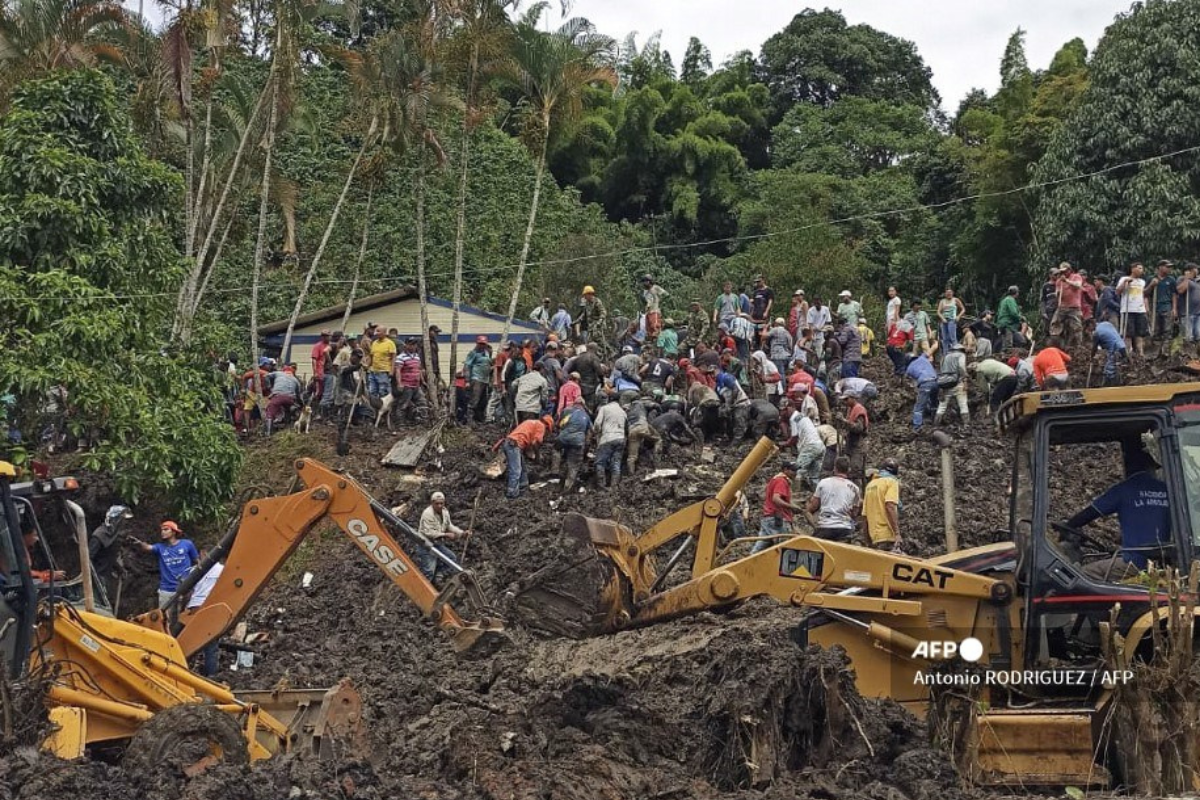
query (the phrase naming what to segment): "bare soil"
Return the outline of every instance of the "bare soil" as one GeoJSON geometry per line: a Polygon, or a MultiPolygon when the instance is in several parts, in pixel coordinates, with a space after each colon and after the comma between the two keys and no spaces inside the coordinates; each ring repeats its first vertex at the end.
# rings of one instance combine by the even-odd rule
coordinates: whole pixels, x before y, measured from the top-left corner
{"type": "MultiPolygon", "coordinates": [[[[249,628],[269,633],[251,669],[224,670],[219,678],[238,688],[327,686],[348,675],[363,694],[375,747],[325,762],[287,756],[245,767],[220,767],[185,782],[170,774],[132,773],[100,761],[65,764],[25,747],[0,756],[0,799],[15,798],[381,798],[611,800],[618,798],[886,798],[890,800],[987,796],[962,787],[945,757],[930,747],[924,725],[894,704],[858,697],[840,650],[801,649],[793,636],[799,613],[760,599],[725,614],[706,614],[583,642],[553,637],[512,624],[507,647],[483,658],[454,655],[448,643],[350,542],[334,531],[322,531],[303,546],[248,615],[249,628]],[[309,588],[300,586],[304,571],[314,574],[309,588]]],[[[640,475],[610,491],[591,490],[563,498],[554,483],[515,501],[505,500],[502,483],[480,477],[500,430],[451,429],[416,477],[378,465],[395,437],[365,429],[353,431],[350,455],[337,458],[333,428],[318,426],[307,438],[288,433],[251,445],[243,483],[282,492],[292,483],[291,459],[306,454],[349,472],[389,506],[407,506],[406,518],[414,524],[431,491],[444,490],[456,523],[476,529],[464,558],[488,597],[500,602],[508,585],[544,565],[565,511],[616,519],[637,532],[684,504],[714,491],[752,444],[717,446],[715,463],[702,463],[696,450],[674,449],[656,465],[680,469],[680,478],[643,482],[640,475]]],[[[910,431],[911,388],[891,378],[882,357],[868,363],[867,375],[881,384],[868,443],[868,465],[893,456],[901,465],[905,549],[919,556],[942,552],[944,536],[938,450],[926,435],[910,431]]],[[[968,547],[1006,538],[1009,451],[981,414],[965,426],[953,428],[960,544],[968,547]]],[[[1110,476],[1093,474],[1063,481],[1063,497],[1084,503],[1110,476]]],[[[98,489],[90,499],[89,521],[102,514],[112,498],[98,489]]],[[[762,471],[748,489],[756,512],[768,471],[762,471]]],[[[534,484],[551,477],[545,463],[534,466],[534,484]]],[[[151,601],[152,585],[128,608],[151,601]]],[[[215,540],[216,529],[199,532],[201,542],[215,540]]],[[[1172,376],[1139,374],[1147,382],[1172,376]]]]}

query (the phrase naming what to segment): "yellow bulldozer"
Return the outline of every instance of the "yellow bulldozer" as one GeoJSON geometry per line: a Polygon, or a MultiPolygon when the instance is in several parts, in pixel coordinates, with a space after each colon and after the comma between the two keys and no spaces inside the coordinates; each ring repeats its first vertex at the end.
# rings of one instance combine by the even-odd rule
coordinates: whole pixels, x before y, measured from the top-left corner
{"type": "Polygon", "coordinates": [[[297,482],[290,494],[249,500],[225,536],[164,606],[127,622],[114,618],[89,560],[83,510],[69,496],[79,486],[72,477],[16,482],[13,465],[0,461],[0,651],[9,684],[42,692],[52,728],[42,747],[65,759],[92,753],[119,754],[126,761],[194,774],[219,761],[241,763],[284,753],[364,752],[365,737],[360,696],[347,680],[328,690],[281,689],[237,692],[188,670],[188,658],[230,629],[300,543],[321,521],[333,521],[461,651],[503,639],[503,621],[486,606],[471,574],[450,560],[451,576],[440,592],[424,577],[398,535],[421,547],[420,536],[349,477],[310,459],[296,461],[297,482]],[[73,580],[63,580],[39,524],[56,506],[79,548],[79,573],[73,580]],[[202,606],[180,612],[173,626],[171,610],[220,557],[226,566],[202,606]],[[34,571],[33,556],[50,568],[34,571]]]}
{"type": "Polygon", "coordinates": [[[976,490],[1010,495],[1008,522],[997,524],[995,543],[924,560],[800,534],[746,557],[732,559],[718,532],[738,492],[776,450],[764,437],[715,495],[674,513],[638,535],[614,522],[570,514],[564,521],[558,561],[510,587],[509,599],[520,620],[561,635],[592,636],[722,608],[762,595],[796,608],[801,641],[845,648],[863,696],[894,699],[923,717],[944,667],[983,672],[967,737],[974,755],[965,768],[977,783],[1003,785],[1116,785],[1123,777],[1114,773],[1111,711],[1117,684],[1130,676],[1133,659],[1145,659],[1173,613],[1191,634],[1195,603],[1174,604],[1146,578],[1150,562],[1189,573],[1200,533],[1200,383],[1037,393],[1018,396],[1001,409],[1000,423],[1014,444],[1010,466],[984,478],[976,490]],[[1086,532],[1063,522],[1090,508],[1113,510],[1120,502],[1121,531],[1086,532]],[[1114,633],[1125,645],[1115,662],[1105,643],[1114,633]],[[1147,538],[1148,513],[1157,514],[1158,534],[1147,538]],[[690,553],[691,575],[673,575],[690,553]],[[1078,496],[1098,483],[1096,499],[1078,496]]]}

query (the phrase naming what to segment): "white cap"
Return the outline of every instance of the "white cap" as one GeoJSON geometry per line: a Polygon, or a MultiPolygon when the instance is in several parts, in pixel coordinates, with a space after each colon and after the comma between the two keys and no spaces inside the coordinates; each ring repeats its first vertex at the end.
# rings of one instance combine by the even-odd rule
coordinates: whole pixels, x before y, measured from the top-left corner
{"type": "Polygon", "coordinates": [[[445,497],[444,493],[440,491],[437,491],[432,494],[430,498],[431,502],[445,502],[445,497]]]}
{"type": "Polygon", "coordinates": [[[848,290],[842,290],[844,291],[840,292],[839,297],[852,296],[852,293],[848,290]]]}

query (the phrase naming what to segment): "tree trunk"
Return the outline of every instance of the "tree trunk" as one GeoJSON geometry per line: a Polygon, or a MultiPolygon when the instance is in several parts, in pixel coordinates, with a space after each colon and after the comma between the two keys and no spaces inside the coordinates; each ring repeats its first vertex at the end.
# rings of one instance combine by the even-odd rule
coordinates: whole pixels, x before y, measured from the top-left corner
{"type": "Polygon", "coordinates": [[[367,249],[371,220],[371,212],[374,188],[373,180],[369,185],[359,254],[356,262],[351,285],[347,299],[346,305],[341,324],[341,329],[344,334],[352,311],[358,287],[363,263],[367,249]]]}
{"type": "MultiPolygon", "coordinates": [[[[256,389],[261,401],[262,393],[261,373],[258,369],[259,350],[258,345],[258,299],[263,263],[270,190],[270,183],[275,132],[278,110],[278,79],[273,70],[269,78],[270,86],[270,108],[265,136],[265,148],[257,235],[254,258],[251,291],[250,326],[251,350],[251,369],[255,371],[256,389]]],[[[286,357],[288,353],[281,353],[281,358],[286,357]]]]}
{"type": "Polygon", "coordinates": [[[460,320],[460,311],[462,296],[465,237],[466,211],[471,137],[471,115],[478,61],[479,46],[476,42],[472,47],[468,76],[467,90],[462,129],[458,207],[457,212],[452,306],[451,336],[449,352],[450,384],[448,417],[452,423],[456,419],[457,393],[454,389],[458,360],[457,348],[460,320]]]}
{"type": "Polygon", "coordinates": [[[195,253],[196,237],[199,227],[200,212],[207,187],[208,174],[211,170],[212,140],[212,116],[214,87],[210,89],[206,103],[204,141],[201,161],[200,182],[193,201],[193,216],[187,235],[187,253],[189,257],[195,253]]]}
{"type": "Polygon", "coordinates": [[[198,311],[211,279],[219,263],[229,234],[234,222],[234,216],[229,216],[213,256],[197,291],[194,293],[186,314],[186,327],[180,329],[180,339],[185,342],[190,340],[195,317],[198,311]]]}
{"type": "Polygon", "coordinates": [[[541,185],[545,167],[547,153],[549,133],[548,119],[543,130],[544,138],[542,142],[535,175],[535,182],[528,221],[526,229],[517,273],[500,345],[501,351],[506,346],[513,321],[516,311],[525,271],[532,238],[534,232],[540,197],[541,185]]]}
{"type": "MultiPolygon", "coordinates": [[[[206,104],[204,143],[199,186],[194,191],[190,176],[187,188],[187,229],[185,233],[185,256],[192,261],[177,303],[177,311],[173,326],[172,336],[185,341],[190,337],[191,323],[188,310],[199,306],[195,296],[200,277],[204,270],[204,264],[195,259],[196,238],[207,181],[207,177],[210,170],[211,146],[212,92],[210,91],[206,104]]],[[[192,158],[189,154],[189,171],[191,167],[192,158]]]]}
{"type": "MultiPolygon", "coordinates": [[[[267,85],[263,90],[242,134],[233,162],[228,173],[217,205],[208,221],[208,227],[204,242],[196,255],[191,268],[195,276],[190,275],[181,289],[181,299],[180,308],[197,307],[198,303],[194,299],[188,299],[188,304],[184,306],[182,302],[190,293],[190,286],[193,290],[210,248],[214,236],[220,225],[220,218],[239,170],[246,146],[253,131],[253,125],[269,94],[273,97],[271,86],[267,85]]],[[[180,328],[191,328],[191,319],[180,320],[180,328]]],[[[269,78],[268,84],[273,83],[274,78],[269,78]]]]}
{"type": "Polygon", "coordinates": [[[418,151],[418,164],[414,189],[416,209],[416,266],[418,286],[421,332],[420,337],[424,344],[423,348],[424,354],[423,365],[431,410],[434,417],[440,413],[440,399],[438,387],[438,377],[434,372],[428,344],[428,298],[427,294],[424,231],[425,171],[425,155],[422,147],[418,151]]]}
{"type": "Polygon", "coordinates": [[[289,352],[295,326],[328,243],[364,154],[372,141],[377,124],[377,118],[372,120],[369,130],[358,152],[344,183],[343,188],[332,212],[320,243],[307,272],[304,283],[293,310],[285,335],[282,352],[289,352]]]}

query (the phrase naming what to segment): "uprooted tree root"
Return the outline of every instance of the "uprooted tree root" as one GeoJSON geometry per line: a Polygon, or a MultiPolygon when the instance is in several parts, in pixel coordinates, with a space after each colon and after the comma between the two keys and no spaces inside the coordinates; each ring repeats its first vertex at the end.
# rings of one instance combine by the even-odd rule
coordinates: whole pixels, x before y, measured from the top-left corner
{"type": "Polygon", "coordinates": [[[1151,603],[1166,597],[1159,623],[1150,625],[1149,635],[1138,642],[1127,642],[1117,631],[1116,618],[1119,608],[1114,608],[1111,621],[1103,626],[1106,659],[1109,670],[1132,670],[1132,680],[1116,683],[1110,712],[1104,723],[1118,780],[1133,794],[1160,796],[1193,792],[1200,772],[1200,663],[1195,658],[1195,602],[1200,565],[1194,563],[1186,578],[1174,569],[1151,570],[1151,603]]]}

